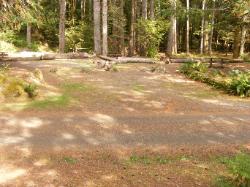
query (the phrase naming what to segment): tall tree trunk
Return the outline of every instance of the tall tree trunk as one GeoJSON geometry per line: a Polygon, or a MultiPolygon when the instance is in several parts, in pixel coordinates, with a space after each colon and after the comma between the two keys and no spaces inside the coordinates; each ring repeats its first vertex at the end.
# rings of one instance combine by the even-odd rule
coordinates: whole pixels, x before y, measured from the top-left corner
{"type": "Polygon", "coordinates": [[[168,55],[172,55],[177,53],[177,28],[176,11],[176,0],[171,0],[171,3],[174,11],[171,17],[171,25],[169,31],[168,38],[168,42],[167,51],[168,55]]]}
{"type": "Polygon", "coordinates": [[[216,0],[213,0],[213,8],[211,22],[211,27],[209,39],[209,51],[208,51],[211,56],[212,53],[212,47],[213,39],[214,31],[215,17],[215,10],[216,0]]]}
{"type": "Polygon", "coordinates": [[[239,58],[240,54],[241,37],[241,30],[238,26],[238,28],[236,28],[234,35],[234,43],[233,54],[233,58],[239,58]]]}
{"type": "MultiPolygon", "coordinates": [[[[120,41],[121,39],[120,44],[121,53],[124,57],[125,55],[125,46],[124,31],[124,26],[122,23],[122,28],[120,28],[120,33],[121,37],[120,41]]],[[[120,12],[121,10],[120,14],[123,19],[124,17],[124,0],[120,0],[120,12]]]]}
{"type": "Polygon", "coordinates": [[[65,21],[66,5],[66,0],[61,0],[59,1],[60,7],[60,14],[59,29],[59,53],[64,53],[65,49],[65,21]]]}
{"type": "Polygon", "coordinates": [[[135,20],[135,0],[131,0],[131,15],[130,32],[129,47],[129,56],[133,56],[134,55],[135,45],[135,26],[134,28],[135,20]]]}
{"type": "Polygon", "coordinates": [[[86,14],[86,0],[81,0],[81,20],[83,20],[86,14]]]}
{"type": "Polygon", "coordinates": [[[161,0],[158,0],[157,2],[159,15],[157,16],[161,16],[161,11],[162,13],[161,8],[161,0]]]}
{"type": "Polygon", "coordinates": [[[76,5],[76,0],[72,0],[71,7],[71,15],[73,23],[74,26],[75,24],[75,19],[76,5]]]}
{"type": "Polygon", "coordinates": [[[204,53],[206,53],[207,54],[209,50],[209,37],[208,26],[208,22],[205,18],[204,31],[204,53]]]}
{"type": "Polygon", "coordinates": [[[154,6],[154,0],[150,0],[150,19],[153,20],[154,20],[155,16],[154,11],[155,9],[154,8],[155,4],[154,6]]]}
{"type": "Polygon", "coordinates": [[[93,14],[93,0],[88,0],[88,17],[90,24],[92,22],[93,16],[94,12],[93,14]]]}
{"type": "Polygon", "coordinates": [[[206,0],[203,0],[202,5],[202,16],[201,31],[201,35],[200,33],[201,38],[200,43],[200,53],[203,54],[204,52],[204,33],[205,19],[205,14],[206,0]]]}
{"type": "Polygon", "coordinates": [[[94,22],[94,50],[97,55],[100,55],[102,53],[101,46],[101,24],[100,15],[101,7],[100,0],[94,0],[93,3],[94,3],[93,6],[94,22]]]}
{"type": "Polygon", "coordinates": [[[103,0],[102,5],[102,39],[103,43],[102,48],[102,55],[107,56],[108,52],[108,27],[107,23],[108,9],[107,0],[103,0]]]}
{"type": "Polygon", "coordinates": [[[27,23],[27,27],[26,38],[27,45],[30,46],[31,44],[31,24],[29,23],[27,23]]]}
{"type": "Polygon", "coordinates": [[[142,0],[142,17],[143,19],[147,19],[147,0],[142,0]]]}
{"type": "Polygon", "coordinates": [[[186,26],[186,53],[188,54],[190,51],[190,46],[189,42],[190,38],[190,18],[189,14],[190,8],[190,0],[186,0],[187,15],[186,26]]]}
{"type": "MultiPolygon", "coordinates": [[[[240,55],[243,55],[245,50],[245,46],[246,40],[247,30],[246,25],[243,25],[242,28],[241,40],[240,49],[240,55]]],[[[247,18],[246,14],[243,18],[243,22],[245,22],[247,18]]]]}

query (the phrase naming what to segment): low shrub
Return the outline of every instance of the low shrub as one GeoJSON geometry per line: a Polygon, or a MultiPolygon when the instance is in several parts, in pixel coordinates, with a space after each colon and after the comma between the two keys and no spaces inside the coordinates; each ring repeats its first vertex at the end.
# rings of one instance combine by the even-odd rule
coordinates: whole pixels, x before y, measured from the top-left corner
{"type": "Polygon", "coordinates": [[[197,72],[206,73],[208,69],[207,65],[204,64],[199,62],[197,63],[192,62],[188,62],[188,63],[183,64],[180,69],[180,73],[181,72],[188,75],[189,74],[195,72],[197,72]]]}
{"type": "Polygon", "coordinates": [[[141,51],[142,52],[140,52],[142,56],[155,57],[158,53],[159,46],[162,39],[168,29],[169,25],[169,23],[164,20],[148,20],[140,19],[136,25],[136,28],[138,32],[138,41],[140,45],[141,51]]]}
{"type": "Polygon", "coordinates": [[[26,93],[28,97],[33,98],[37,96],[38,94],[37,87],[35,84],[31,83],[26,83],[24,80],[16,78],[10,77],[8,77],[8,75],[0,73],[0,83],[2,94],[6,97],[19,97],[25,94],[26,93]]]}
{"type": "Polygon", "coordinates": [[[229,87],[229,92],[230,92],[235,95],[238,95],[242,97],[249,97],[250,95],[250,72],[244,72],[240,71],[236,70],[238,71],[233,71],[230,76],[231,76],[231,81],[229,87]]]}
{"type": "Polygon", "coordinates": [[[6,76],[2,73],[0,73],[0,85],[4,83],[6,80],[6,76]]]}
{"type": "Polygon", "coordinates": [[[2,72],[3,73],[8,71],[10,67],[10,64],[6,63],[4,63],[0,65],[0,72],[2,72]]]}
{"type": "Polygon", "coordinates": [[[245,72],[237,70],[232,71],[228,74],[226,74],[222,72],[214,70],[212,71],[208,71],[208,69],[207,65],[200,63],[184,63],[180,68],[180,72],[186,75],[188,78],[205,83],[214,87],[218,89],[221,89],[231,94],[236,95],[243,97],[249,97],[250,95],[250,72],[245,72]]]}
{"type": "Polygon", "coordinates": [[[3,91],[4,96],[9,97],[18,97],[24,94],[25,93],[24,88],[24,82],[18,79],[14,79],[10,80],[4,88],[3,91]]]}
{"type": "Polygon", "coordinates": [[[241,58],[246,62],[250,62],[250,53],[246,53],[242,55],[241,58]]]}
{"type": "Polygon", "coordinates": [[[38,94],[37,89],[37,85],[33,84],[28,84],[24,86],[24,90],[28,95],[30,98],[33,98],[37,96],[38,94]]]}

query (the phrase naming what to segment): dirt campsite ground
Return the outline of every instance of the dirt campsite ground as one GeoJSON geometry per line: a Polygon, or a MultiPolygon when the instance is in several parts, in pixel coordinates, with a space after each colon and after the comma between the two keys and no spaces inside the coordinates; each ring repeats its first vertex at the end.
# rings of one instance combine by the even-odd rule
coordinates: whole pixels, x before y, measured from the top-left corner
{"type": "Polygon", "coordinates": [[[32,61],[10,62],[12,74],[21,76],[38,68],[43,72],[44,83],[39,86],[39,96],[34,100],[7,100],[0,105],[0,186],[189,186],[212,186],[215,178],[226,173],[225,167],[217,160],[221,157],[231,155],[243,149],[250,149],[250,100],[228,95],[220,91],[215,90],[201,83],[188,80],[178,72],[178,64],[168,64],[166,73],[152,73],[150,70],[155,64],[125,64],[117,65],[117,71],[106,71],[97,69],[91,60],[57,60],[55,61],[32,61]]]}

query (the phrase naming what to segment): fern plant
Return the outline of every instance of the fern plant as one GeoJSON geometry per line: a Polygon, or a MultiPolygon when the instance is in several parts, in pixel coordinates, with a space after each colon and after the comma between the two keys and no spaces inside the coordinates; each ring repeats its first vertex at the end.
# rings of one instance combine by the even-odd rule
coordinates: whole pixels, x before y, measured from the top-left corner
{"type": "Polygon", "coordinates": [[[233,71],[231,74],[231,80],[229,88],[230,89],[229,91],[236,95],[238,95],[242,97],[249,97],[250,95],[250,73],[248,72],[242,72],[238,70],[237,71],[233,71]]]}

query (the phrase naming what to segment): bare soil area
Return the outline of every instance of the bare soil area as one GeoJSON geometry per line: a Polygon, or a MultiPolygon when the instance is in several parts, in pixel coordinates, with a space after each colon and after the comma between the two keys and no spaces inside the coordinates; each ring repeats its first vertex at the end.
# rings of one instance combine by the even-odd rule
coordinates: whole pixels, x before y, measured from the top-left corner
{"type": "MultiPolygon", "coordinates": [[[[250,142],[250,100],[228,95],[220,91],[215,90],[203,84],[188,80],[177,72],[179,64],[171,64],[167,66],[165,74],[151,72],[152,64],[125,64],[117,65],[118,72],[109,72],[96,68],[91,60],[58,60],[54,61],[11,62],[12,75],[16,72],[32,72],[38,67],[43,73],[45,83],[39,86],[39,94],[37,98],[17,101],[9,100],[1,103],[0,116],[0,149],[1,153],[0,162],[0,186],[123,186],[212,186],[215,178],[220,174],[227,173],[224,167],[216,158],[231,155],[241,150],[249,150],[250,142]]],[[[239,66],[250,67],[246,63],[239,66]]]]}

